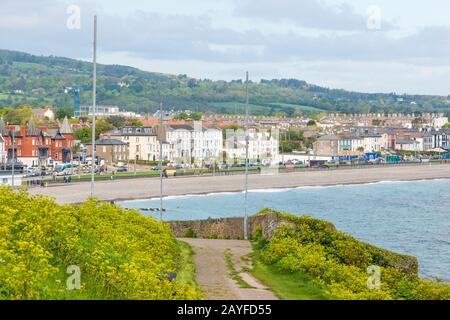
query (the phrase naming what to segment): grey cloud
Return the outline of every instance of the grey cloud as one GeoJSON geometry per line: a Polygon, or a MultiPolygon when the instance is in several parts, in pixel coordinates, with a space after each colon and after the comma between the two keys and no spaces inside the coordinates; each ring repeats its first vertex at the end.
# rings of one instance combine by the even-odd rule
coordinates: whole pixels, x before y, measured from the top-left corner
{"type": "MultiPolygon", "coordinates": [[[[386,32],[354,32],[342,34],[331,33],[326,35],[302,35],[292,32],[265,34],[256,29],[242,32],[229,28],[214,28],[210,16],[166,15],[138,11],[126,17],[106,15],[99,7],[94,7],[90,1],[77,1],[82,10],[82,29],[73,31],[66,28],[66,8],[70,2],[43,0],[29,9],[18,1],[3,0],[0,4],[0,21],[11,20],[24,21],[28,23],[4,24],[0,29],[0,42],[2,47],[35,53],[87,58],[91,57],[92,27],[92,17],[95,11],[99,13],[99,45],[101,52],[110,53],[121,52],[131,56],[151,60],[194,60],[223,63],[281,63],[300,60],[320,60],[335,61],[344,60],[367,61],[393,61],[427,65],[435,64],[450,63],[450,29],[443,27],[424,28],[412,36],[392,40],[386,32]]],[[[357,22],[358,18],[350,13],[349,21],[357,22]]],[[[267,4],[269,0],[261,0],[260,8],[267,4]]],[[[344,20],[338,14],[334,21],[344,20]]],[[[324,10],[324,20],[329,9],[324,10]]],[[[342,12],[352,12],[348,7],[342,12]]],[[[300,1],[307,3],[317,3],[314,1],[300,1]]],[[[284,4],[291,0],[284,0],[284,4]]],[[[274,17],[278,17],[275,10],[274,17]]]]}
{"type": "MultiPolygon", "coordinates": [[[[352,7],[345,3],[338,6],[334,6],[328,5],[321,1],[315,0],[244,0],[235,8],[234,13],[238,16],[249,18],[259,18],[275,22],[288,21],[302,27],[317,29],[336,30],[348,31],[355,30],[367,30],[367,20],[368,16],[355,13],[352,7]]],[[[386,21],[382,21],[383,30],[393,29],[393,25],[386,21]]]]}

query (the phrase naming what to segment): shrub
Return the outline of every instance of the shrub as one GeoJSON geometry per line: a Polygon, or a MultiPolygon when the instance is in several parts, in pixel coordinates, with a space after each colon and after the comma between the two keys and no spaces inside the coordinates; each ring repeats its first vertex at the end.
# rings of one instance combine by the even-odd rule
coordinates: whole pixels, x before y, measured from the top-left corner
{"type": "Polygon", "coordinates": [[[185,233],[184,236],[186,238],[195,238],[197,237],[197,233],[191,228],[188,228],[185,233]]]}
{"type": "Polygon", "coordinates": [[[401,300],[444,299],[450,299],[450,285],[430,280],[422,279],[417,275],[417,259],[407,256],[397,254],[362,242],[344,233],[337,231],[331,223],[308,217],[297,217],[267,209],[258,214],[276,214],[280,219],[289,222],[279,224],[280,228],[276,230],[270,241],[263,239],[262,234],[258,234],[257,242],[254,248],[259,251],[258,257],[266,264],[275,265],[282,270],[292,273],[298,272],[309,275],[318,283],[326,287],[330,298],[339,299],[369,299],[384,300],[397,299],[401,300]],[[371,265],[378,265],[380,269],[380,289],[370,289],[367,284],[369,276],[366,268],[371,265]]]}
{"type": "Polygon", "coordinates": [[[90,200],[81,205],[58,205],[51,199],[44,197],[31,197],[24,191],[16,192],[4,187],[0,191],[0,299],[189,299],[199,297],[199,293],[193,288],[176,280],[169,281],[167,274],[176,272],[177,243],[168,226],[149,217],[144,217],[135,211],[125,210],[113,205],[94,200],[90,200]],[[66,290],[67,268],[70,264],[78,266],[81,271],[81,289],[70,291],[66,290]]]}

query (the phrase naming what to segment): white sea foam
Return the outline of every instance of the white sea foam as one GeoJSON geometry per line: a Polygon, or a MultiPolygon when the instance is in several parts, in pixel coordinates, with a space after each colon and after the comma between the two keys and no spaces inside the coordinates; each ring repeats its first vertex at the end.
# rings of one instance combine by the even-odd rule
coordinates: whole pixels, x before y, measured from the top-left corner
{"type": "MultiPolygon", "coordinates": [[[[305,186],[282,188],[251,189],[248,193],[280,193],[295,190],[322,189],[338,188],[349,187],[366,186],[370,185],[391,184],[419,183],[423,182],[438,181],[450,181],[450,179],[442,178],[436,179],[407,180],[401,180],[397,181],[393,180],[388,180],[373,182],[364,183],[344,184],[329,185],[309,186],[305,186]]],[[[232,195],[243,194],[245,191],[238,191],[234,192],[216,192],[200,194],[191,194],[168,196],[163,197],[163,200],[174,200],[194,198],[200,198],[214,196],[232,195]]],[[[155,201],[159,201],[159,197],[154,197],[147,199],[138,199],[134,200],[120,201],[121,203],[125,203],[136,204],[142,202],[155,201]]]]}

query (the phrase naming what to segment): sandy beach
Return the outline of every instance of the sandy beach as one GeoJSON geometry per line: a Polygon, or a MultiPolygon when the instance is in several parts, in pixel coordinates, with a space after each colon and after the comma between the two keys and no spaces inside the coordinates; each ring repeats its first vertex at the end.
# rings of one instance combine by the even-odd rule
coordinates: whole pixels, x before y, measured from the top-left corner
{"type": "MultiPolygon", "coordinates": [[[[255,174],[249,176],[249,190],[277,188],[291,188],[307,186],[323,186],[347,184],[356,184],[371,183],[383,181],[401,181],[435,179],[450,179],[450,164],[428,165],[360,168],[350,169],[313,171],[276,174],[255,174]]],[[[171,196],[191,194],[202,194],[224,192],[238,192],[244,190],[244,175],[237,175],[233,176],[173,177],[164,180],[163,196],[171,196]]],[[[140,178],[111,181],[103,181],[95,183],[95,196],[105,201],[118,200],[145,199],[159,197],[159,178],[140,178]]],[[[36,195],[40,194],[55,198],[57,202],[62,204],[82,202],[90,196],[90,183],[74,183],[44,188],[30,188],[30,194],[36,195]]]]}

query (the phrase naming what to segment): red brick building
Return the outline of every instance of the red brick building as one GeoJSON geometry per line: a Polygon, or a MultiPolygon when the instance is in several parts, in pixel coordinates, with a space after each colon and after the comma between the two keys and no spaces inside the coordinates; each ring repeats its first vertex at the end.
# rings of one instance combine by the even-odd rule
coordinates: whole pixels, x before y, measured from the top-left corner
{"type": "Polygon", "coordinates": [[[56,164],[71,162],[73,158],[74,134],[70,124],[66,117],[59,129],[49,129],[46,127],[36,127],[32,120],[26,125],[22,126],[14,125],[6,125],[0,118],[0,134],[3,138],[5,142],[5,150],[8,161],[12,161],[13,148],[12,143],[12,137],[14,136],[15,160],[29,166],[42,166],[48,164],[50,159],[56,164]]]}

